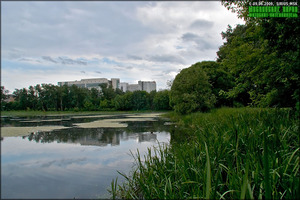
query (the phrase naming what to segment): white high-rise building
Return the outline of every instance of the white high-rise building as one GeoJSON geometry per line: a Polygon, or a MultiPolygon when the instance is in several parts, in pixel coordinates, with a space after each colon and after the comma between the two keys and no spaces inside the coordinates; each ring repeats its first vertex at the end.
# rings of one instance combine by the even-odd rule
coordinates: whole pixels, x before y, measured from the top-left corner
{"type": "Polygon", "coordinates": [[[100,84],[104,84],[102,83],[108,84],[110,84],[109,83],[108,79],[104,78],[96,78],[92,79],[82,79],[79,81],[74,81],[58,82],[59,87],[60,86],[66,85],[70,86],[75,85],[82,88],[89,88],[87,89],[95,88],[100,89],[99,83],[100,84]]]}
{"type": "Polygon", "coordinates": [[[111,84],[113,89],[116,90],[118,87],[119,89],[120,79],[118,78],[111,78],[111,84]]]}
{"type": "Polygon", "coordinates": [[[139,84],[142,91],[145,91],[149,93],[152,91],[156,91],[156,82],[154,81],[138,81],[138,85],[139,84]]]}
{"type": "Polygon", "coordinates": [[[127,91],[132,91],[130,92],[141,90],[141,88],[139,84],[128,84],[127,91]]]}
{"type": "Polygon", "coordinates": [[[107,84],[108,88],[110,85],[115,90],[118,88],[122,90],[123,92],[130,91],[132,91],[131,92],[140,90],[141,91],[145,91],[149,93],[152,91],[156,91],[156,82],[154,81],[138,81],[138,84],[129,84],[124,82],[120,82],[120,78],[111,78],[111,80],[109,80],[105,78],[95,78],[93,79],[82,79],[79,81],[72,81],[58,82],[58,85],[61,86],[66,85],[70,86],[75,85],[82,88],[89,88],[87,89],[95,88],[100,90],[102,88],[98,85],[105,83],[103,84],[107,84]]]}
{"type": "Polygon", "coordinates": [[[119,89],[123,91],[124,92],[126,92],[128,89],[128,83],[122,82],[119,84],[119,89]]]}

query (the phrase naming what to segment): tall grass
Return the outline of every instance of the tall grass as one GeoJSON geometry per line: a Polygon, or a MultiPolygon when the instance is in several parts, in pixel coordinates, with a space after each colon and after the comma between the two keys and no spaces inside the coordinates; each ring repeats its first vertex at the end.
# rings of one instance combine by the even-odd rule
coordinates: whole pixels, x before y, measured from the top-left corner
{"type": "Polygon", "coordinates": [[[196,113],[184,116],[172,116],[181,128],[176,129],[172,136],[176,135],[176,140],[172,140],[170,146],[162,145],[153,149],[148,149],[148,154],[142,159],[139,154],[135,155],[136,168],[129,175],[121,174],[126,178],[125,182],[117,186],[113,183],[114,192],[114,198],[179,199],[207,198],[212,199],[277,199],[300,198],[299,187],[299,122],[297,117],[293,117],[288,109],[265,109],[243,108],[237,109],[223,108],[207,113],[196,113]],[[185,130],[179,132],[176,130],[185,130]]]}

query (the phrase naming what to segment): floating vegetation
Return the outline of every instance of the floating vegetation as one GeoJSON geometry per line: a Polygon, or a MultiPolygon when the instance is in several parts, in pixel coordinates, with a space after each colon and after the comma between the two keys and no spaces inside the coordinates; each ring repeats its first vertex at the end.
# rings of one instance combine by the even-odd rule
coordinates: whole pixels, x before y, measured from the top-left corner
{"type": "Polygon", "coordinates": [[[120,118],[118,119],[105,119],[106,121],[117,122],[122,122],[137,121],[158,121],[152,118],[120,118]]]}
{"type": "Polygon", "coordinates": [[[1,136],[4,137],[13,137],[22,136],[26,136],[31,133],[38,132],[47,132],[60,129],[65,129],[70,127],[58,126],[38,126],[36,127],[1,127],[1,136]]]}
{"type": "Polygon", "coordinates": [[[81,128],[115,128],[126,127],[129,126],[125,123],[121,123],[121,122],[125,122],[142,121],[158,121],[152,118],[120,118],[118,119],[107,119],[99,120],[91,122],[85,123],[81,123],[73,124],[81,128]]]}
{"type": "Polygon", "coordinates": [[[153,118],[158,117],[163,113],[148,113],[144,114],[139,114],[127,115],[127,117],[134,118],[153,118]]]}
{"type": "Polygon", "coordinates": [[[71,120],[69,119],[50,119],[46,120],[31,120],[19,121],[22,123],[33,123],[48,122],[60,122],[64,120],[71,120]]]}
{"type": "Polygon", "coordinates": [[[81,123],[73,124],[76,126],[82,128],[118,128],[127,127],[128,125],[124,123],[109,121],[111,120],[99,120],[95,121],[86,123],[81,123]]]}
{"type": "Polygon", "coordinates": [[[89,116],[75,116],[71,117],[74,119],[89,118],[100,118],[109,117],[113,117],[116,115],[91,115],[89,116]]]}

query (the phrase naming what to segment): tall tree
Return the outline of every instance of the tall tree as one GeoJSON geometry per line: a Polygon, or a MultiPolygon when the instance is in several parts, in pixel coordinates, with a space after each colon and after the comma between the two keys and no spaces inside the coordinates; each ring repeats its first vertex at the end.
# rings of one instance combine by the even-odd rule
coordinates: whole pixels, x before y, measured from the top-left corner
{"type": "Polygon", "coordinates": [[[169,95],[170,91],[168,90],[164,90],[162,91],[158,91],[155,95],[154,99],[153,100],[153,106],[155,110],[169,110],[171,109],[169,99],[169,95]]]}
{"type": "Polygon", "coordinates": [[[198,64],[182,70],[175,78],[172,85],[170,96],[170,104],[176,112],[183,114],[189,113],[197,111],[207,111],[211,109],[214,105],[215,101],[215,96],[212,94],[211,85],[208,80],[209,78],[204,70],[201,66],[201,64],[198,64]]]}
{"type": "MultiPolygon", "coordinates": [[[[248,8],[252,0],[245,1],[223,1],[223,4],[230,10],[237,13],[239,17],[245,19],[246,25],[237,26],[233,31],[231,27],[222,35],[226,41],[220,49],[218,53],[218,61],[222,63],[236,78],[236,85],[232,91],[228,93],[228,96],[237,98],[237,96],[246,103],[250,103],[254,105],[265,106],[273,106],[286,107],[295,106],[296,102],[299,101],[300,85],[299,75],[300,73],[300,61],[299,57],[300,53],[299,47],[300,43],[299,38],[299,34],[300,18],[252,18],[248,17],[248,8]]],[[[275,6],[277,1],[268,1],[273,2],[275,6]]]]}
{"type": "Polygon", "coordinates": [[[1,87],[1,110],[5,110],[6,104],[5,100],[7,99],[7,95],[9,91],[4,88],[6,87],[2,86],[1,87]]]}

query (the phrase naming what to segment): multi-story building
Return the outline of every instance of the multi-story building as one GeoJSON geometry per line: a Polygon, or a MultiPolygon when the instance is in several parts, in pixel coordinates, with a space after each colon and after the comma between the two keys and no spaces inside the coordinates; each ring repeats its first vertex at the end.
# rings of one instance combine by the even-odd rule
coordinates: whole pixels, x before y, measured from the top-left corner
{"type": "Polygon", "coordinates": [[[119,85],[119,89],[123,91],[124,92],[126,92],[128,90],[128,86],[129,84],[125,82],[121,82],[119,85]]]}
{"type": "Polygon", "coordinates": [[[127,91],[132,91],[130,92],[141,90],[141,88],[139,84],[128,84],[127,91]]]}
{"type": "Polygon", "coordinates": [[[111,84],[113,89],[116,90],[118,88],[119,88],[120,83],[120,79],[118,78],[111,78],[111,84]]]}
{"type": "Polygon", "coordinates": [[[154,81],[138,81],[138,84],[129,84],[124,82],[120,82],[120,78],[111,78],[111,80],[109,80],[105,78],[95,78],[93,79],[82,79],[79,81],[74,81],[58,82],[58,85],[61,86],[66,85],[70,86],[75,85],[82,88],[89,88],[87,89],[95,88],[101,90],[101,87],[98,85],[105,83],[108,87],[111,86],[115,90],[118,88],[122,90],[124,92],[129,91],[133,92],[134,91],[139,91],[137,90],[145,91],[149,93],[152,91],[156,91],[156,82],[154,81]]]}
{"type": "Polygon", "coordinates": [[[139,84],[142,91],[145,91],[149,93],[152,91],[155,91],[156,89],[156,82],[154,81],[138,81],[138,85],[139,84]]]}
{"type": "Polygon", "coordinates": [[[58,82],[58,84],[59,86],[66,85],[70,86],[75,85],[82,88],[86,88],[90,89],[93,88],[100,89],[100,87],[99,85],[104,83],[109,85],[109,83],[108,79],[104,78],[96,78],[92,79],[82,79],[79,81],[75,80],[77,81],[62,82],[58,82]]]}

